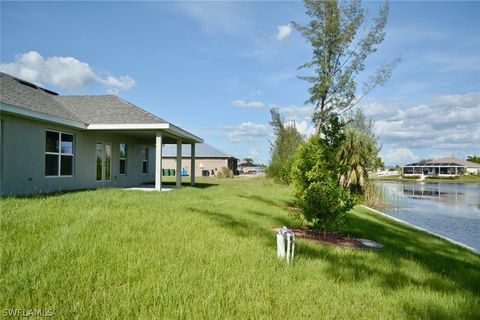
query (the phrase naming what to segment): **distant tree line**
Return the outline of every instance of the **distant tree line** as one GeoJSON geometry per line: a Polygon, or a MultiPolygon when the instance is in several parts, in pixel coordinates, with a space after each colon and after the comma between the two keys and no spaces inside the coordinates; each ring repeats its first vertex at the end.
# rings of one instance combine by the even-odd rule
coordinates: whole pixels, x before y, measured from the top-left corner
{"type": "Polygon", "coordinates": [[[468,156],[467,158],[467,162],[468,161],[480,164],[480,156],[472,155],[473,156],[468,156]]]}

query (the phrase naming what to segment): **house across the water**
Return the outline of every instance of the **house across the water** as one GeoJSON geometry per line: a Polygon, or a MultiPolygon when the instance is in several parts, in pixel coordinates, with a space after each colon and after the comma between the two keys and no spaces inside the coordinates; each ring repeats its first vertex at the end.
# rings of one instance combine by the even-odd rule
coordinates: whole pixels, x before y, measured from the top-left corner
{"type": "Polygon", "coordinates": [[[475,174],[480,172],[480,164],[475,163],[461,159],[450,157],[446,157],[440,159],[427,161],[422,163],[414,163],[408,164],[403,167],[403,174],[407,176],[419,175],[430,176],[457,176],[467,174],[475,174]]]}
{"type": "MultiPolygon", "coordinates": [[[[0,190],[2,195],[16,195],[65,190],[105,187],[131,187],[155,180],[155,190],[162,190],[162,149],[165,144],[175,144],[181,147],[176,149],[177,172],[181,172],[181,164],[183,145],[189,149],[191,168],[195,168],[195,144],[202,143],[202,139],[114,95],[84,96],[64,96],[4,73],[0,73],[0,190]]],[[[176,185],[181,186],[181,175],[177,174],[176,185]]],[[[194,173],[190,183],[195,184],[194,173]]]]}

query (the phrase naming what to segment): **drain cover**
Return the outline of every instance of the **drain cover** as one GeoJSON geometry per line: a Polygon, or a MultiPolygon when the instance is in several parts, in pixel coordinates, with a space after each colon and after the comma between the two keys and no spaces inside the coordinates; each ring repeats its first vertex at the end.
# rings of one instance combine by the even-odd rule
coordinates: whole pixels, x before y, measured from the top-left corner
{"type": "Polygon", "coordinates": [[[359,241],[363,244],[363,245],[371,249],[381,249],[385,246],[381,244],[371,240],[365,239],[355,239],[359,241]]]}

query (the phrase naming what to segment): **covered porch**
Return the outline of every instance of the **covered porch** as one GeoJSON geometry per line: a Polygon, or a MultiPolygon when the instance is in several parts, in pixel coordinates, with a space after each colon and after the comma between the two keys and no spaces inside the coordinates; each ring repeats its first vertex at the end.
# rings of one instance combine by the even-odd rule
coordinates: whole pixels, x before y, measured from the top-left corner
{"type": "Polygon", "coordinates": [[[418,164],[411,164],[404,166],[403,171],[404,175],[415,175],[436,176],[457,176],[463,174],[465,171],[465,167],[461,165],[453,163],[449,164],[433,163],[431,164],[424,164],[426,165],[418,164]]]}
{"type": "Polygon", "coordinates": [[[190,145],[192,156],[190,166],[191,164],[190,184],[195,186],[195,144],[204,142],[202,139],[188,132],[169,123],[156,123],[154,124],[117,124],[89,125],[86,129],[92,133],[101,132],[104,134],[119,135],[134,139],[139,144],[150,146],[154,145],[154,177],[155,185],[151,186],[144,185],[140,186],[133,186],[129,189],[137,189],[157,191],[167,191],[172,189],[171,185],[167,186],[163,185],[163,170],[162,166],[163,150],[164,145],[168,144],[172,144],[176,145],[175,187],[178,188],[182,186],[182,144],[190,145]]]}

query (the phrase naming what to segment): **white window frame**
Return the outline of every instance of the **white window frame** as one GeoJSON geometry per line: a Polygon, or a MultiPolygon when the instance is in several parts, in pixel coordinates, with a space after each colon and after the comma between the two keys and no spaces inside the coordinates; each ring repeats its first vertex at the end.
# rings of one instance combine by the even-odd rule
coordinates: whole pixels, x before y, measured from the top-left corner
{"type": "Polygon", "coordinates": [[[128,155],[128,147],[126,143],[120,143],[119,146],[119,175],[124,176],[126,176],[128,172],[127,167],[127,163],[128,163],[127,159],[128,155]],[[121,149],[121,145],[124,145],[125,147],[125,157],[123,158],[122,159],[120,151],[121,149]],[[123,173],[120,172],[121,168],[121,166],[120,164],[123,159],[125,162],[125,172],[123,173]]]}
{"type": "Polygon", "coordinates": [[[113,143],[109,142],[108,142],[104,144],[104,161],[104,171],[105,169],[104,176],[104,182],[110,182],[112,181],[113,173],[113,148],[113,143]],[[108,145],[110,148],[110,154],[109,169],[109,173],[108,177],[106,174],[107,164],[107,153],[108,145]]]}
{"type": "MultiPolygon", "coordinates": [[[[101,180],[96,180],[97,184],[98,183],[108,183],[112,181],[114,175],[113,174],[113,151],[114,153],[113,146],[114,146],[112,142],[100,141],[96,141],[95,147],[99,144],[103,145],[102,164],[101,180]],[[106,153],[107,145],[110,146],[111,150],[110,161],[110,174],[108,178],[108,180],[106,176],[106,153]]],[[[96,162],[96,158],[95,160],[95,179],[96,179],[97,169],[96,162]]],[[[97,156],[96,149],[95,151],[95,157],[97,156]]]]}
{"type": "Polygon", "coordinates": [[[149,147],[147,146],[143,146],[142,157],[142,175],[148,175],[149,169],[149,147]],[[146,172],[143,172],[144,163],[146,163],[146,172]],[[143,157],[143,151],[145,151],[146,159],[144,158],[143,157]]]}
{"type": "Polygon", "coordinates": [[[46,129],[44,137],[45,138],[44,145],[45,148],[46,144],[46,132],[55,132],[59,134],[59,141],[58,152],[50,152],[44,151],[45,156],[44,167],[46,164],[46,155],[58,155],[58,166],[57,175],[48,175],[44,172],[45,178],[57,178],[74,177],[75,171],[75,134],[66,132],[58,131],[59,130],[46,129]],[[72,156],[72,175],[61,175],[61,155],[68,156],[72,156]],[[68,135],[72,136],[72,153],[62,153],[61,146],[62,138],[62,134],[68,135]]]}

